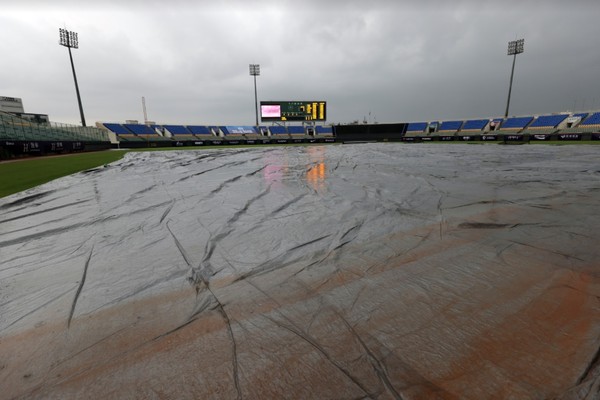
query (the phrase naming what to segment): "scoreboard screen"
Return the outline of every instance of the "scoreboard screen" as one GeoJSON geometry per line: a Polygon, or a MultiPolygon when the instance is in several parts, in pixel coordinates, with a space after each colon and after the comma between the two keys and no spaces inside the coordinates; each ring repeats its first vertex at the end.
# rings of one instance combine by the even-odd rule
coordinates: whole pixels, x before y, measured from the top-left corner
{"type": "Polygon", "coordinates": [[[261,101],[260,105],[261,113],[261,121],[326,121],[326,101],[261,101]]]}

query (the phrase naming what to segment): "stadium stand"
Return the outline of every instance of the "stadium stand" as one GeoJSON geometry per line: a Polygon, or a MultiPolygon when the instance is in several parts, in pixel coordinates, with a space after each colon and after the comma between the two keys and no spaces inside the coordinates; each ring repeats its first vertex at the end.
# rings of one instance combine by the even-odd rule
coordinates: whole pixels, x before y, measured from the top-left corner
{"type": "Polygon", "coordinates": [[[443,121],[439,127],[436,133],[436,135],[441,136],[454,136],[460,129],[463,124],[463,121],[456,120],[454,121],[443,121]]]}
{"type": "Polygon", "coordinates": [[[570,117],[566,128],[560,129],[558,133],[563,134],[569,134],[600,133],[600,111],[592,114],[584,113],[577,113],[570,117]]]}
{"type": "Polygon", "coordinates": [[[27,155],[40,155],[99,150],[104,150],[110,148],[111,144],[109,135],[107,131],[93,127],[85,127],[51,122],[47,120],[41,121],[30,120],[7,112],[0,112],[0,160],[27,155]]]}
{"type": "Polygon", "coordinates": [[[333,131],[333,127],[329,126],[326,126],[318,125],[316,126],[315,127],[315,135],[321,137],[329,137],[329,138],[334,136],[333,131]]]}
{"type": "Polygon", "coordinates": [[[462,127],[461,132],[468,133],[483,133],[484,130],[489,123],[489,119],[478,119],[476,120],[467,120],[462,127]]]}
{"type": "Polygon", "coordinates": [[[304,126],[292,125],[288,127],[288,132],[290,136],[294,139],[305,139],[309,138],[309,136],[306,132],[306,130],[304,126]]]}
{"type": "Polygon", "coordinates": [[[174,140],[180,141],[197,140],[195,136],[183,125],[163,125],[162,128],[164,131],[164,135],[168,137],[169,136],[174,140]]]}
{"type": "Polygon", "coordinates": [[[274,125],[270,127],[269,128],[270,135],[276,135],[279,137],[284,137],[289,138],[289,134],[287,128],[284,126],[278,125],[274,125]]]}
{"type": "Polygon", "coordinates": [[[169,134],[174,135],[192,135],[192,134],[185,126],[181,125],[164,125],[162,126],[169,134]]]}
{"type": "Polygon", "coordinates": [[[138,141],[145,141],[141,138],[140,138],[131,131],[124,126],[120,124],[116,123],[104,123],[103,126],[116,135],[117,141],[129,141],[133,142],[138,141]]]}
{"type": "Polygon", "coordinates": [[[568,116],[568,114],[559,114],[555,115],[548,115],[540,116],[537,118],[524,130],[521,133],[525,135],[550,135],[558,131],[558,127],[568,116]]]}
{"type": "Polygon", "coordinates": [[[533,116],[528,116],[524,117],[512,117],[507,119],[501,124],[500,128],[497,133],[502,134],[512,134],[519,133],[529,125],[533,119],[533,116]]]}
{"type": "Polygon", "coordinates": [[[0,112],[0,139],[7,140],[42,141],[86,141],[109,142],[108,134],[94,127],[83,127],[65,124],[49,123],[36,123],[5,112],[0,112]]]}
{"type": "Polygon", "coordinates": [[[405,137],[420,137],[425,135],[425,132],[428,126],[428,122],[413,122],[408,124],[407,129],[405,135],[405,137]]]}
{"type": "Polygon", "coordinates": [[[226,140],[233,141],[247,140],[249,135],[253,140],[258,136],[254,127],[250,126],[222,126],[220,128],[224,135],[226,140]]]}
{"type": "Polygon", "coordinates": [[[600,132],[600,112],[596,112],[587,118],[582,122],[579,125],[583,132],[587,132],[596,133],[600,132]]]}
{"type": "Polygon", "coordinates": [[[589,115],[589,113],[576,113],[572,115],[572,117],[580,119],[578,120],[580,121],[576,123],[578,123],[585,120],[589,115]]]}
{"type": "Polygon", "coordinates": [[[124,124],[124,127],[134,133],[139,139],[147,141],[159,141],[170,140],[164,137],[156,132],[151,126],[140,124],[124,124]]]}
{"type": "Polygon", "coordinates": [[[193,125],[189,126],[185,126],[192,134],[193,135],[199,138],[205,139],[214,137],[213,133],[211,131],[207,126],[202,126],[193,125]]]}

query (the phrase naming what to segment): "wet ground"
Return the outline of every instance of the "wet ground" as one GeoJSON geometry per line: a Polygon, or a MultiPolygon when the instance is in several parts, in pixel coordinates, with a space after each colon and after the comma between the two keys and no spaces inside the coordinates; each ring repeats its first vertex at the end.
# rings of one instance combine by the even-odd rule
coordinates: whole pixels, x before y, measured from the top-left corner
{"type": "Polygon", "coordinates": [[[598,394],[600,327],[600,146],[538,146],[366,144],[313,147],[282,147],[129,154],[120,162],[61,179],[0,201],[0,398],[78,399],[82,398],[179,399],[217,398],[222,399],[311,398],[328,399],[591,399],[598,394]]]}

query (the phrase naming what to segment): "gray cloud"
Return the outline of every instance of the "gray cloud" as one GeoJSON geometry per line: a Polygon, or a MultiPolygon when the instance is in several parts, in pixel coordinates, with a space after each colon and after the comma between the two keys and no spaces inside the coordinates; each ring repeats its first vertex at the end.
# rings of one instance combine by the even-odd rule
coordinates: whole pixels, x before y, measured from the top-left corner
{"type": "Polygon", "coordinates": [[[253,124],[254,95],[252,78],[248,74],[248,63],[261,63],[261,75],[258,79],[259,100],[322,99],[328,101],[330,122],[348,122],[365,117],[380,122],[390,122],[499,116],[504,113],[512,57],[506,55],[507,41],[525,37],[525,53],[517,57],[511,115],[550,113],[576,108],[600,108],[600,55],[595,48],[600,29],[596,21],[600,7],[593,1],[460,1],[324,1],[229,1],[225,2],[155,1],[102,1],[88,2],[60,0],[51,3],[39,1],[7,2],[0,17],[0,35],[11,39],[0,41],[1,63],[6,78],[0,95],[22,97],[27,111],[47,113],[56,121],[77,123],[79,118],[67,51],[58,45],[58,28],[65,26],[79,33],[80,48],[73,51],[87,122],[143,119],[141,97],[145,96],[150,119],[163,123],[210,124],[253,124]]]}

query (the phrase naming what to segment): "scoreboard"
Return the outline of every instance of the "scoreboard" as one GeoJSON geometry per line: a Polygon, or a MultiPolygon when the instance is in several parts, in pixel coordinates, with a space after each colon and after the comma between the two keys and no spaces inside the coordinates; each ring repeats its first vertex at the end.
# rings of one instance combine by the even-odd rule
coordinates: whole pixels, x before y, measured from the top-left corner
{"type": "Polygon", "coordinates": [[[261,101],[260,105],[261,113],[261,121],[326,121],[326,101],[261,101]]]}

